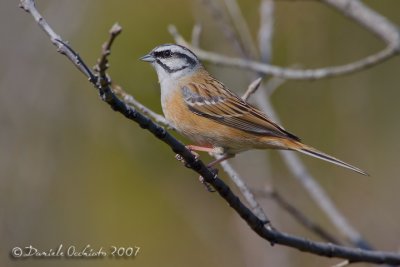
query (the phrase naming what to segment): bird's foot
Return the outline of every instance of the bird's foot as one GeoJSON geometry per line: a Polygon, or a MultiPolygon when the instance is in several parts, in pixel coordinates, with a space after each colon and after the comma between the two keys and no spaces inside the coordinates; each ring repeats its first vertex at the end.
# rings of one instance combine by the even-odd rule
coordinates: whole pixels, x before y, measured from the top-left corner
{"type": "MultiPolygon", "coordinates": [[[[186,161],[180,154],[176,154],[175,156],[175,160],[176,159],[181,162],[188,168],[190,168],[190,166],[186,161]]],[[[191,146],[186,146],[186,147],[191,153],[195,158],[196,160],[201,156],[196,152],[192,150],[194,149],[191,149],[191,146]]]]}

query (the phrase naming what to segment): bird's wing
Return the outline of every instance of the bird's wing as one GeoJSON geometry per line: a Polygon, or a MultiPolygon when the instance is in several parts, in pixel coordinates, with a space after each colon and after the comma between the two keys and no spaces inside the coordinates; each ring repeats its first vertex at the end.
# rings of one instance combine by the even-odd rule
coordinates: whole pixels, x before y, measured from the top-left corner
{"type": "Polygon", "coordinates": [[[224,86],[223,84],[214,79],[210,79],[200,83],[190,83],[182,87],[182,94],[185,102],[190,110],[197,115],[216,121],[220,123],[252,134],[273,136],[287,138],[300,141],[299,138],[283,129],[282,127],[272,121],[264,114],[241,99],[224,86]]]}

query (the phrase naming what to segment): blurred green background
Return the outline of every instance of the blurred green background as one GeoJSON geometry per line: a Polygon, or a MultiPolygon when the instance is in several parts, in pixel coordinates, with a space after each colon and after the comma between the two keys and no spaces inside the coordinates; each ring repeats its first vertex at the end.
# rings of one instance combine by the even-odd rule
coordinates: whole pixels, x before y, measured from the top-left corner
{"type": "MultiPolygon", "coordinates": [[[[271,247],[252,232],[217,195],[206,192],[194,173],[180,165],[169,148],[104,104],[86,80],[66,59],[59,55],[31,17],[18,8],[18,1],[0,1],[0,8],[0,177],[0,266],[302,266],[330,266],[340,260],[325,259],[279,246],[271,247]],[[44,251],[60,245],[82,247],[88,244],[95,248],[139,246],[141,250],[135,259],[78,259],[12,260],[8,255],[14,246],[34,246],[44,251]]],[[[375,67],[349,76],[315,81],[291,81],[286,83],[272,96],[272,100],[286,128],[298,135],[307,143],[367,170],[372,176],[367,178],[316,160],[301,156],[307,166],[353,225],[377,248],[397,251],[400,247],[399,179],[400,93],[400,58],[394,58],[375,67]]],[[[94,65],[112,24],[119,21],[124,31],[114,44],[109,71],[114,81],[146,105],[160,112],[159,91],[155,71],[137,59],[157,45],[173,41],[166,29],[168,24],[174,24],[188,38],[195,22],[200,21],[204,24],[203,47],[233,56],[233,50],[212,21],[208,10],[198,1],[171,0],[123,1],[67,0],[43,1],[36,3],[52,27],[75,48],[90,66],[94,65]]],[[[318,1],[277,1],[273,45],[273,63],[282,66],[300,64],[304,67],[317,67],[346,63],[378,51],[383,44],[369,33],[318,1]]],[[[334,229],[298,183],[290,176],[277,151],[251,151],[238,156],[232,162],[253,188],[273,183],[287,198],[313,219],[335,233],[334,229]]],[[[276,227],[294,234],[319,240],[268,200],[260,200],[276,227]]],[[[211,72],[237,92],[242,92],[248,83],[246,72],[206,64],[211,72]]],[[[364,2],[399,25],[400,0],[371,0],[364,2]]],[[[257,34],[259,1],[239,1],[255,38],[257,34]]]]}

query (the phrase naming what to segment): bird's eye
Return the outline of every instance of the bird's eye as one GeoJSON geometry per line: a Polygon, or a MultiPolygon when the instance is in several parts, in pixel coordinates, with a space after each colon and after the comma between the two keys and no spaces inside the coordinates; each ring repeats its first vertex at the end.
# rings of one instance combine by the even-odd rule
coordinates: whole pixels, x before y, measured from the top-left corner
{"type": "Polygon", "coordinates": [[[162,51],[158,51],[154,52],[154,56],[156,56],[158,58],[167,58],[171,57],[172,53],[171,50],[166,50],[162,51]]]}
{"type": "Polygon", "coordinates": [[[166,50],[162,52],[164,53],[161,55],[165,58],[171,57],[171,51],[170,50],[166,50]]]}

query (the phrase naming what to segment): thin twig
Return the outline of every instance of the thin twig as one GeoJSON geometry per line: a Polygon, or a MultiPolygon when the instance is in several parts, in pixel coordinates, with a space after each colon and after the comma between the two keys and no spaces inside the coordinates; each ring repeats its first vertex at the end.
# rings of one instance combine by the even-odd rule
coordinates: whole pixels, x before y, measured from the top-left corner
{"type": "Polygon", "coordinates": [[[306,228],[313,232],[324,240],[339,245],[340,243],[336,238],[327,231],[321,227],[321,226],[310,220],[307,216],[288,201],[275,189],[271,187],[268,187],[263,190],[257,189],[253,189],[253,192],[259,197],[263,197],[268,198],[273,200],[284,210],[289,214],[298,222],[306,228]]]}
{"type": "Polygon", "coordinates": [[[202,30],[202,26],[199,22],[195,24],[192,30],[192,38],[191,42],[193,47],[198,47],[200,46],[200,42],[202,30]]]}
{"type": "Polygon", "coordinates": [[[258,41],[260,53],[260,58],[262,63],[267,63],[271,62],[272,54],[272,40],[274,25],[274,0],[262,0],[260,4],[260,24],[258,34],[258,41]]]}
{"type": "Polygon", "coordinates": [[[97,64],[94,68],[95,68],[95,70],[99,72],[100,76],[105,77],[106,75],[105,70],[109,67],[108,62],[108,56],[110,55],[110,51],[111,47],[114,42],[115,38],[122,32],[122,30],[121,26],[117,23],[115,23],[112,27],[109,32],[109,38],[102,46],[102,55],[97,64]]]}
{"type": "Polygon", "coordinates": [[[304,70],[285,68],[245,59],[225,56],[220,54],[193,47],[181,37],[175,26],[170,26],[169,31],[174,38],[176,43],[187,47],[193,51],[199,58],[217,65],[221,65],[231,67],[235,67],[247,70],[251,70],[260,73],[281,77],[286,79],[301,80],[311,80],[346,75],[371,67],[388,59],[399,53],[398,49],[392,46],[389,46],[377,53],[366,57],[360,60],[347,64],[338,66],[313,69],[304,69],[304,70]]]}
{"type": "Polygon", "coordinates": [[[137,109],[145,115],[148,116],[157,122],[157,123],[161,124],[169,129],[174,130],[174,128],[172,124],[168,121],[167,121],[165,117],[155,112],[144,105],[137,100],[131,95],[127,93],[123,90],[121,86],[114,85],[113,88],[114,93],[120,97],[125,103],[137,109]]]}
{"type": "Polygon", "coordinates": [[[98,59],[98,63],[94,66],[94,71],[98,73],[98,80],[97,80],[100,96],[104,97],[102,89],[103,88],[110,86],[111,82],[111,80],[107,74],[106,71],[109,67],[108,58],[111,52],[110,50],[113,43],[116,37],[120,34],[122,30],[121,26],[117,23],[115,23],[110,30],[109,38],[102,46],[102,51],[100,59],[98,59]]]}
{"type": "Polygon", "coordinates": [[[225,37],[235,49],[239,50],[241,54],[241,56],[246,56],[244,50],[243,44],[238,40],[241,39],[237,36],[236,32],[232,29],[230,21],[227,14],[226,14],[225,10],[219,2],[220,1],[208,0],[201,0],[204,5],[210,12],[213,19],[218,22],[217,26],[218,26],[221,32],[223,32],[223,33],[225,37]]]}
{"type": "Polygon", "coordinates": [[[339,263],[332,266],[333,267],[344,267],[350,264],[351,263],[347,260],[340,262],[339,263]]]}
{"type": "Polygon", "coordinates": [[[272,95],[278,88],[284,84],[287,80],[279,77],[273,76],[275,77],[270,78],[266,83],[264,87],[264,91],[267,93],[268,97],[272,95]]]}
{"type": "Polygon", "coordinates": [[[368,31],[373,33],[379,38],[392,47],[399,52],[400,48],[400,35],[399,28],[385,17],[380,14],[374,10],[365,5],[362,1],[356,0],[321,0],[326,4],[336,9],[342,14],[350,18],[357,23],[362,26],[368,31]]]}
{"type": "Polygon", "coordinates": [[[248,56],[253,59],[259,57],[257,48],[252,44],[254,44],[253,39],[250,32],[247,27],[244,27],[244,21],[243,15],[239,6],[236,0],[224,0],[225,6],[228,10],[228,14],[233,25],[238,29],[236,32],[239,36],[241,45],[244,50],[244,54],[248,56]]]}
{"type": "MultiPolygon", "coordinates": [[[[259,203],[257,201],[255,197],[246,184],[240,176],[234,169],[228,161],[222,161],[220,164],[223,168],[230,178],[235,184],[241,192],[241,193],[244,197],[245,198],[254,214],[261,220],[268,221],[268,219],[265,214],[259,203]]],[[[220,156],[215,157],[218,159],[220,156]]]]}
{"type": "MultiPolygon", "coordinates": [[[[148,118],[139,113],[134,109],[125,104],[117,98],[108,85],[104,88],[99,88],[96,80],[88,79],[99,91],[103,91],[105,95],[102,99],[114,110],[119,112],[129,119],[137,123],[144,129],[148,130],[156,137],[171,147],[174,152],[180,154],[185,160],[188,166],[202,176],[206,182],[212,185],[222,198],[224,198],[230,205],[248,224],[257,234],[273,244],[280,244],[285,245],[322,256],[343,258],[353,262],[362,261],[376,263],[381,263],[400,264],[400,254],[387,252],[382,252],[348,248],[327,243],[314,242],[301,238],[289,235],[274,229],[269,222],[262,221],[249,210],[221,179],[207,168],[202,161],[196,158],[185,146],[166,131],[148,118]]],[[[51,39],[54,38],[52,30],[47,31],[50,27],[44,19],[38,12],[34,4],[34,0],[21,0],[21,6],[32,15],[42,29],[47,32],[51,39]]],[[[59,52],[67,56],[79,70],[81,65],[90,72],[85,77],[90,78],[94,77],[94,75],[84,62],[70,46],[66,46],[64,41],[57,35],[58,41],[55,43],[62,43],[69,52],[65,53],[59,52]]]]}
{"type": "Polygon", "coordinates": [[[260,86],[261,85],[262,77],[260,77],[258,78],[252,82],[251,82],[246,91],[242,96],[241,98],[245,101],[247,101],[250,96],[255,93],[260,86]]]}
{"type": "Polygon", "coordinates": [[[39,25],[42,30],[46,33],[52,43],[57,49],[58,52],[64,55],[88,78],[90,82],[94,82],[96,79],[95,75],[92,74],[90,69],[87,66],[78,64],[81,60],[78,54],[71,51],[68,46],[66,42],[60,42],[61,38],[47,23],[34,6],[34,2],[27,0],[21,0],[19,7],[30,13],[34,19],[39,25]]]}

